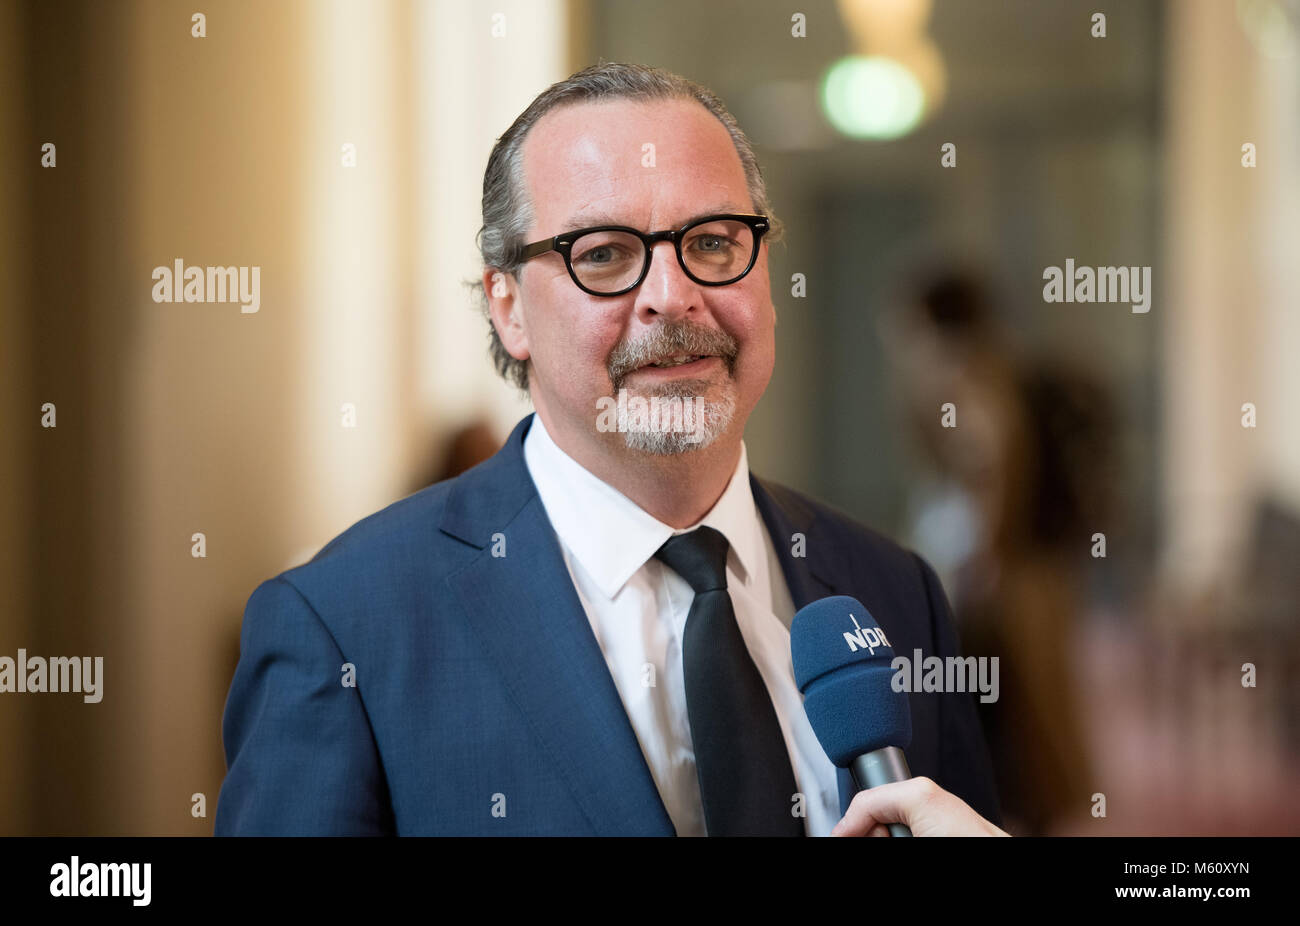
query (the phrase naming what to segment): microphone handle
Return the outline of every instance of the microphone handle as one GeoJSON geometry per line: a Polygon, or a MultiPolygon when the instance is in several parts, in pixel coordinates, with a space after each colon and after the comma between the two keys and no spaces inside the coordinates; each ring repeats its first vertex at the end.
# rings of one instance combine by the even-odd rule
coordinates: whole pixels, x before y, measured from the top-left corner
{"type": "MultiPolygon", "coordinates": [[[[864,790],[884,784],[907,780],[912,777],[902,749],[892,746],[878,749],[856,757],[850,765],[852,774],[859,787],[864,790]]],[[[892,823],[887,825],[891,835],[895,837],[909,837],[913,834],[906,825],[901,823],[892,823]]]]}

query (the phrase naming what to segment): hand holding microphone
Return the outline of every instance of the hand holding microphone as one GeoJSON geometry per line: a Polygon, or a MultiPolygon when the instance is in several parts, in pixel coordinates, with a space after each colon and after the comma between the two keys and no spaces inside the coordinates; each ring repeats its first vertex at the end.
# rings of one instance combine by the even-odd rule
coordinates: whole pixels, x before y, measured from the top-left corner
{"type": "Polygon", "coordinates": [[[959,798],[941,788],[929,778],[919,777],[879,786],[859,792],[853,799],[843,818],[832,831],[831,836],[889,836],[893,821],[903,821],[914,836],[1006,836],[1010,835],[983,818],[959,798]]]}
{"type": "Polygon", "coordinates": [[[850,768],[860,789],[832,835],[1008,835],[976,814],[966,803],[926,778],[912,778],[902,751],[911,743],[912,728],[908,694],[892,687],[894,652],[886,636],[866,608],[853,597],[837,596],[814,601],[795,614],[790,630],[793,669],[811,727],[829,758],[837,767],[850,768]]]}

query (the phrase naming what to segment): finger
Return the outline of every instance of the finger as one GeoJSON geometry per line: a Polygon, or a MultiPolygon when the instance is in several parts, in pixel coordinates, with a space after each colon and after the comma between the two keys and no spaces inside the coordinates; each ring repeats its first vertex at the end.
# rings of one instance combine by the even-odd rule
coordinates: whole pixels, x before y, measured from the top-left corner
{"type": "Polygon", "coordinates": [[[914,828],[916,815],[938,787],[925,776],[900,782],[889,783],[859,792],[853,799],[844,818],[858,834],[867,834],[876,824],[902,823],[914,828]]]}
{"type": "Polygon", "coordinates": [[[859,800],[865,792],[859,792],[851,802],[844,816],[831,831],[832,836],[860,837],[868,835],[881,822],[873,817],[865,809],[865,804],[859,800]]]}
{"type": "Polygon", "coordinates": [[[877,823],[877,824],[873,826],[867,835],[870,837],[891,837],[891,833],[886,825],[877,823]]]}

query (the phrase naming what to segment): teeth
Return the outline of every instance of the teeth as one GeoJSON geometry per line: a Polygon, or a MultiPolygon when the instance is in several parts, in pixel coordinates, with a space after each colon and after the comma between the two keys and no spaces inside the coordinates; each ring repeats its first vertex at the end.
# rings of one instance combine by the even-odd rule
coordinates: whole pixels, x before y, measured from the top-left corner
{"type": "Polygon", "coordinates": [[[700,355],[678,355],[653,364],[652,366],[664,368],[680,365],[700,359],[700,355]]]}

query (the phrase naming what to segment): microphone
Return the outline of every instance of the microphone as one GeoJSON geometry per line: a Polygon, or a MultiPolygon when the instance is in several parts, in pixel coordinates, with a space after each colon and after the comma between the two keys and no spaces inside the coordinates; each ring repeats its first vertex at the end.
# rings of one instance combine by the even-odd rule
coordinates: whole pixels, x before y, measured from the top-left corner
{"type": "MultiPolygon", "coordinates": [[[[838,767],[850,769],[860,789],[912,778],[902,751],[911,743],[912,727],[907,692],[895,692],[891,685],[893,648],[868,610],[857,600],[844,595],[819,599],[796,612],[790,630],[793,670],[810,725],[829,758],[838,767]]],[[[888,824],[892,836],[912,836],[910,829],[902,823],[888,824]]]]}

